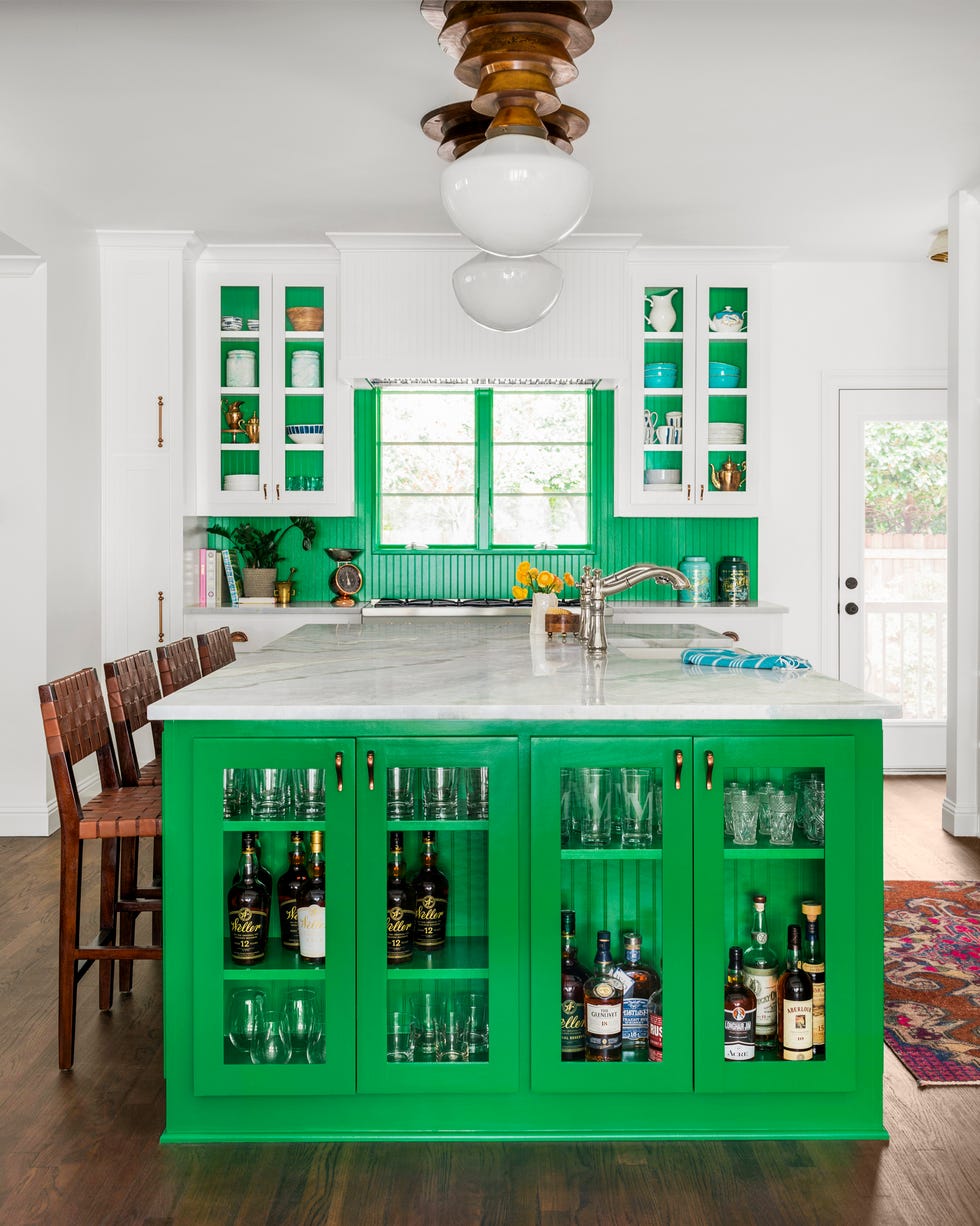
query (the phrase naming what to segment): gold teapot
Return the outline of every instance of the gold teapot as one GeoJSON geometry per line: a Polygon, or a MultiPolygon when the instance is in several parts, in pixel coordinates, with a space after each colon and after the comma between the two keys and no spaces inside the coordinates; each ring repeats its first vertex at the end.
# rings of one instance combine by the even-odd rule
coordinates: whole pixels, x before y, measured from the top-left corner
{"type": "Polygon", "coordinates": [[[260,425],[258,415],[256,414],[241,424],[248,438],[250,444],[257,444],[259,441],[260,425]]]}
{"type": "Polygon", "coordinates": [[[715,489],[728,492],[739,490],[745,471],[746,465],[744,460],[740,465],[734,463],[730,455],[719,469],[715,469],[713,464],[709,464],[711,482],[715,489]]]}

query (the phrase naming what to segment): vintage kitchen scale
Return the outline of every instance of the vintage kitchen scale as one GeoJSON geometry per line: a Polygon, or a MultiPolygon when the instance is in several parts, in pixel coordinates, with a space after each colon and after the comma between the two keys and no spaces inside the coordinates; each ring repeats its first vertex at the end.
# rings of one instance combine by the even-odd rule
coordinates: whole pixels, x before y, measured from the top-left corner
{"type": "Polygon", "coordinates": [[[359,548],[327,548],[323,551],[334,561],[339,564],[329,579],[329,586],[336,594],[332,602],[334,606],[349,607],[356,605],[355,597],[363,585],[363,573],[352,561],[364,551],[359,548]]]}

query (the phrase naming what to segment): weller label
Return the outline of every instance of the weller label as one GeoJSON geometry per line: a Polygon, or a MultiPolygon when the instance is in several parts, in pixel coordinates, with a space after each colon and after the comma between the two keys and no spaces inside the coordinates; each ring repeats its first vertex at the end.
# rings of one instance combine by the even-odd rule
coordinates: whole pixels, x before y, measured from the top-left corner
{"type": "Polygon", "coordinates": [[[562,1000],[561,1029],[561,1050],[563,1054],[573,1053],[577,1054],[583,1052],[585,1048],[585,1028],[584,1007],[583,1003],[572,1000],[562,1000]]]}

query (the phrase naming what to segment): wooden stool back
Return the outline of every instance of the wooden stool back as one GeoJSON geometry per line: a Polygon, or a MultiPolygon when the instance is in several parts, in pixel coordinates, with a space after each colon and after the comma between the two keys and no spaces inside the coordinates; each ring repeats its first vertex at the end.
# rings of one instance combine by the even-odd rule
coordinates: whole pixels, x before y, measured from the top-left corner
{"type": "Polygon", "coordinates": [[[201,678],[202,674],[193,640],[189,636],[157,647],[158,665],[163,696],[167,696],[201,678]]]}
{"type": "Polygon", "coordinates": [[[235,661],[236,657],[229,626],[225,626],[198,635],[197,640],[202,674],[206,675],[235,661]]]}
{"type": "Polygon", "coordinates": [[[136,786],[142,784],[158,785],[160,781],[160,757],[162,745],[162,725],[160,721],[149,721],[147,707],[162,697],[160,684],[150,650],[143,650],[104,664],[109,713],[115,735],[121,779],[124,786],[136,786]],[[147,725],[151,727],[154,749],[154,760],[140,769],[134,733],[147,725]]]}

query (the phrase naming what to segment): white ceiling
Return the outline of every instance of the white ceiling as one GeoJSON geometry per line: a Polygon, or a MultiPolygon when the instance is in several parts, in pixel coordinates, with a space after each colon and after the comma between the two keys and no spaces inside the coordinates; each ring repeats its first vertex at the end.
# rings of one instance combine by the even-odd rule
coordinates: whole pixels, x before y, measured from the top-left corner
{"type": "MultiPolygon", "coordinates": [[[[0,232],[4,228],[2,178],[8,171],[91,227],[191,229],[210,242],[317,242],[332,232],[445,232],[450,228],[439,201],[440,158],[418,126],[423,112],[468,96],[413,0],[0,0],[0,232]]],[[[640,234],[646,243],[785,246],[793,259],[922,259],[932,233],[945,222],[949,194],[980,183],[980,4],[975,0],[849,0],[838,4],[797,0],[614,0],[614,9],[561,98],[589,113],[592,127],[575,152],[596,174],[595,193],[582,232],[640,234]]]]}

